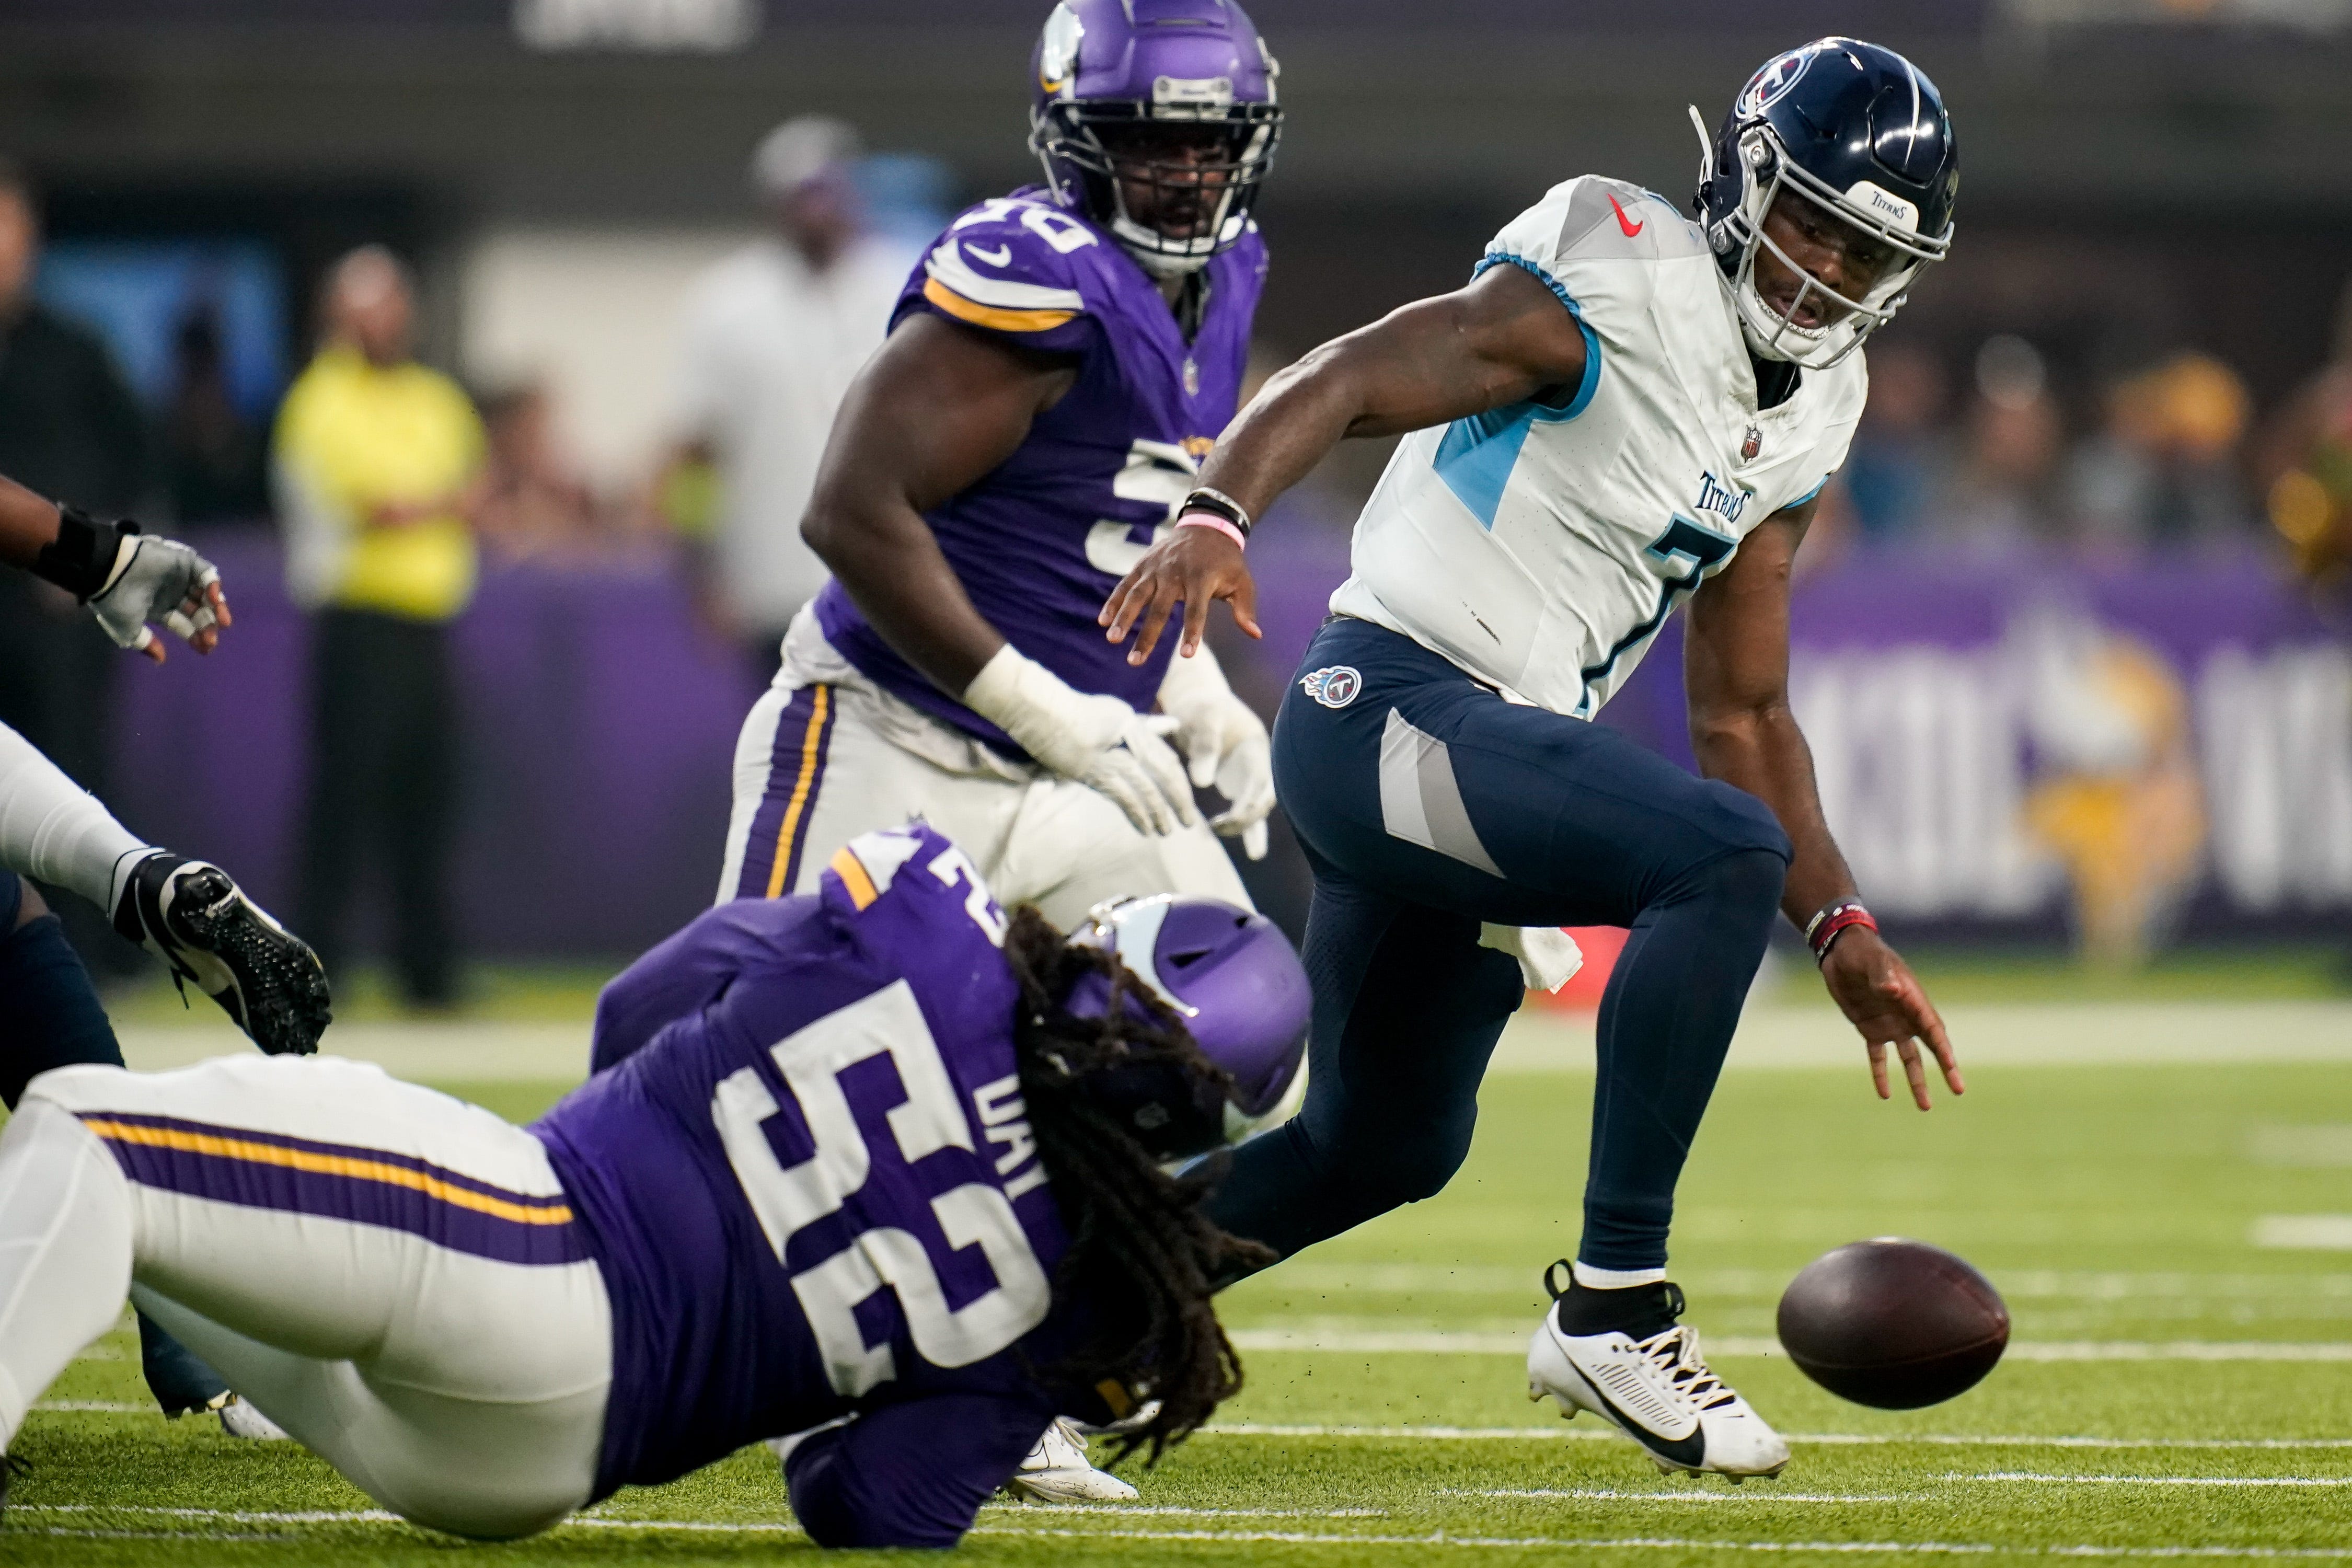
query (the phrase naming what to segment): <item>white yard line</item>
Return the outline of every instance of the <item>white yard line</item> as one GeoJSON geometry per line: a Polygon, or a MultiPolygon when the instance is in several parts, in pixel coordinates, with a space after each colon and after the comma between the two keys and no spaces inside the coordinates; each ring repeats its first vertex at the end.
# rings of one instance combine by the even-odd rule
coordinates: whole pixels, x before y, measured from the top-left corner
{"type": "MultiPolygon", "coordinates": [[[[2185,999],[2164,1002],[1969,1004],[1945,1009],[1944,1017],[1964,1062],[1971,1068],[2008,1070],[2114,1064],[2143,1068],[2155,1065],[2352,1062],[2352,1003],[2332,999],[2288,1000],[2185,999]]],[[[1817,1005],[1758,1005],[1743,1013],[1725,1066],[1731,1072],[1798,1068],[1863,1070],[1863,1053],[1851,1027],[1825,1000],[1817,1005]]],[[[1494,1058],[1492,1072],[1592,1072],[1594,1058],[1593,1018],[1524,1008],[1507,1027],[1494,1058]]]]}
{"type": "Polygon", "coordinates": [[[56,1400],[37,1402],[30,1407],[36,1412],[114,1413],[118,1414],[161,1413],[152,1404],[142,1404],[117,1401],[91,1400],[56,1400]]]}
{"type": "MultiPolygon", "coordinates": [[[[1230,1337],[1236,1349],[1246,1352],[1339,1354],[1522,1355],[1527,1352],[1528,1334],[1516,1331],[1422,1330],[1370,1331],[1314,1327],[1262,1326],[1231,1331],[1230,1337]]],[[[2227,1342],[2030,1341],[2011,1343],[2004,1357],[2011,1362],[2058,1363],[2128,1361],[2352,1363],[2352,1342],[2247,1341],[2227,1342]]],[[[1761,1337],[1705,1337],[1703,1346],[1712,1359],[1782,1357],[1785,1353],[1776,1340],[1761,1337]]]]}
{"type": "Polygon", "coordinates": [[[1916,1502],[1930,1495],[1915,1492],[1867,1494],[1786,1493],[1767,1487],[1751,1490],[1743,1487],[1736,1489],[1654,1492],[1605,1489],[1496,1489],[1454,1490],[1440,1495],[1510,1500],[1555,1500],[1624,1501],[1676,1504],[1749,1503],[1755,1502],[1822,1504],[1916,1502]]]}
{"type": "MultiPolygon", "coordinates": [[[[2180,1448],[2205,1450],[2352,1450],[2352,1436],[2300,1438],[2115,1437],[2111,1436],[1937,1434],[1783,1434],[1793,1444],[1826,1446],[1940,1446],[2006,1447],[2047,1447],[2107,1450],[2180,1448]]],[[[1431,1425],[1370,1426],[1346,1425],[1220,1423],[1200,1427],[1201,1434],[1223,1436],[1378,1438],[1433,1441],[1494,1440],[1618,1440],[1618,1432],[1591,1426],[1524,1426],[1479,1427],[1431,1425]]]]}
{"type": "Polygon", "coordinates": [[[1140,1531],[1027,1529],[983,1526],[971,1534],[1076,1540],[1101,1539],[1175,1542],[1250,1542],[1353,1547],[1381,1545],[1412,1548],[1533,1549],[1755,1552],[1782,1555],[1806,1553],[1867,1555],[2011,1555],[2032,1557],[2159,1559],[2352,1560],[2352,1548],[2278,1548],[2252,1546],[2133,1547],[2094,1544],[2043,1546],[1950,1542],[1769,1542],[1661,1537],[1492,1537],[1453,1535],[1443,1531],[1419,1535],[1326,1534],[1283,1531],[1140,1531]]]}
{"type": "Polygon", "coordinates": [[[2285,1477],[2256,1478],[2091,1475],[2043,1474],[2019,1472],[1995,1472],[1974,1477],[1948,1479],[1990,1482],[2037,1483],[2062,1485],[2111,1485],[2228,1488],[2352,1488],[2352,1477],[2321,1478],[2285,1477]]]}
{"type": "MultiPolygon", "coordinates": [[[[1412,1535],[1265,1531],[1066,1529],[982,1524],[972,1535],[1079,1541],[1095,1540],[1219,1543],[1244,1542],[1360,1547],[1373,1545],[1524,1550],[1710,1551],[1781,1554],[1811,1552],[1859,1555],[2000,1555],[2149,1559],[2190,1558],[2352,1561],[2352,1548],[2282,1548],[2227,1545],[2139,1547],[2093,1544],[2042,1546],[1961,1542],[1770,1542],[1663,1537],[1465,1536],[1442,1531],[1412,1535]]],[[[94,1505],[19,1505],[12,1514],[97,1514],[215,1521],[226,1523],[288,1524],[398,1522],[395,1517],[378,1510],[278,1512],[94,1505]]],[[[588,1518],[572,1519],[557,1527],[731,1534],[800,1534],[799,1527],[787,1523],[588,1518]]],[[[251,1539],[231,1531],[141,1532],[38,1527],[26,1533],[153,1539],[251,1539]]]]}
{"type": "Polygon", "coordinates": [[[982,1513],[1023,1514],[1035,1509],[1046,1509],[1055,1514],[1104,1514],[1126,1517],[1161,1516],[1214,1518],[1266,1518],[1317,1519],[1389,1518],[1388,1510],[1367,1509],[1312,1510],[1237,1509],[1196,1508],[1113,1503],[1082,1503],[1034,1504],[1020,1502],[992,1502],[982,1505],[982,1513]]]}
{"type": "MultiPolygon", "coordinates": [[[[2352,1272],[2214,1273],[2050,1270],[1996,1271],[1991,1279],[2006,1299],[2128,1303],[2150,1298],[2240,1300],[2247,1296],[2284,1294],[2352,1300],[2352,1272]]],[[[1536,1271],[1521,1264],[1420,1264],[1388,1262],[1320,1262],[1308,1258],[1286,1263],[1260,1278],[1268,1291],[1519,1295],[1541,1299],[1536,1271]]],[[[1680,1274],[1677,1280],[1696,1299],[1776,1300],[1794,1275],[1791,1269],[1722,1268],[1680,1274]]]]}

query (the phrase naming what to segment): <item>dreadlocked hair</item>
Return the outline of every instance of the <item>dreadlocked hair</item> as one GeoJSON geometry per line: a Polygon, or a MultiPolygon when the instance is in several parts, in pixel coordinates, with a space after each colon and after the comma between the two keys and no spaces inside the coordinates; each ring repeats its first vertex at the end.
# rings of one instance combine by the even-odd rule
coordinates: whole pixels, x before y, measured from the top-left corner
{"type": "Polygon", "coordinates": [[[1231,1079],[1195,1046],[1174,1012],[1104,951],[1070,944],[1033,906],[1014,909],[1003,951],[1023,994],[1014,1031],[1018,1070],[1028,1121],[1072,1239],[1057,1270],[1056,1292],[1116,1304],[1100,1331],[1050,1373],[1097,1390],[1108,1381],[1130,1396],[1159,1400],[1151,1419],[1124,1435],[1113,1464],[1145,1447],[1150,1466],[1242,1387],[1241,1363],[1214,1313],[1211,1297],[1220,1283],[1276,1260],[1272,1248],[1227,1234],[1200,1211],[1218,1170],[1179,1178],[1165,1172],[1126,1129],[1087,1097],[1084,1081],[1094,1071],[1118,1065],[1166,1062],[1228,1087],[1231,1079]],[[1099,1018],[1073,1016],[1065,1005],[1073,985],[1088,973],[1109,982],[1110,1002],[1099,1018]]]}

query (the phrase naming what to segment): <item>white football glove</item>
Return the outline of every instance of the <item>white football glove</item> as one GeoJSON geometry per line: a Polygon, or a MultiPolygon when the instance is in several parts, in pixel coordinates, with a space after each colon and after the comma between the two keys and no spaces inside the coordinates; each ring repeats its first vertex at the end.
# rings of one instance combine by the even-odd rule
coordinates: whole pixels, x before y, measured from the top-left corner
{"type": "Polygon", "coordinates": [[[115,563],[105,585],[88,601],[101,628],[121,647],[136,650],[147,648],[154,639],[148,622],[160,621],[184,641],[218,624],[205,590],[219,580],[218,570],[189,546],[164,537],[128,533],[121,539],[115,563]]]}
{"type": "Polygon", "coordinates": [[[1227,810],[1211,819],[1210,826],[1222,837],[1239,837],[1249,860],[1263,859],[1268,848],[1266,820],[1276,803],[1268,731],[1257,714],[1233,692],[1213,651],[1204,644],[1189,658],[1180,654],[1171,660],[1158,698],[1164,712],[1179,721],[1174,741],[1186,756],[1193,786],[1215,788],[1229,803],[1227,810]]]}
{"type": "Polygon", "coordinates": [[[1181,762],[1164,738],[1179,727],[1173,717],[1139,713],[1118,697],[1082,694],[1007,644],[983,668],[962,695],[966,706],[1000,727],[1040,763],[1055,773],[1089,785],[1118,805],[1140,832],[1160,837],[1200,820],[1181,762]]]}

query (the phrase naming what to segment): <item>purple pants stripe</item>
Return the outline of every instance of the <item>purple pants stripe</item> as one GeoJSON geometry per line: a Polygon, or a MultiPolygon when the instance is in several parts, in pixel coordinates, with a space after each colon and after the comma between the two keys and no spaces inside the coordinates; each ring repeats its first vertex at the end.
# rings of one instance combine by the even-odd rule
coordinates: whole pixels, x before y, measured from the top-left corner
{"type": "Polygon", "coordinates": [[[404,1231],[455,1251],[520,1265],[561,1265],[591,1257],[566,1196],[516,1194],[404,1154],[163,1117],[86,1111],[79,1119],[106,1143],[130,1181],[184,1195],[404,1231]]]}
{"type": "Polygon", "coordinates": [[[773,898],[791,893],[797,885],[802,859],[824,774],[836,706],[833,687],[820,682],[797,689],[780,717],[772,743],[765,793],[751,825],[735,896],[773,898]]]}

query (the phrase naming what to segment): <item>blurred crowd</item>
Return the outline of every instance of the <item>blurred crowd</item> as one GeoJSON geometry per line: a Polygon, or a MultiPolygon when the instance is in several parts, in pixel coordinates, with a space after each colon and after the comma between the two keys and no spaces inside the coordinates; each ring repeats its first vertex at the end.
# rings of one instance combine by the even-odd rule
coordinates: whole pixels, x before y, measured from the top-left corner
{"type": "Polygon", "coordinates": [[[2224,360],[2193,349],[2156,356],[2069,393],[2039,347],[2018,335],[1994,335],[1960,362],[1908,341],[1872,346],[1870,399],[1839,489],[1842,528],[1870,546],[1916,546],[1987,553],[2053,549],[2095,558],[2124,558],[2153,551],[2254,545],[2282,551],[2306,577],[2332,584],[2341,579],[2352,550],[2352,294],[2347,291],[2328,364],[2275,408],[2259,408],[2242,375],[2224,360]]]}

